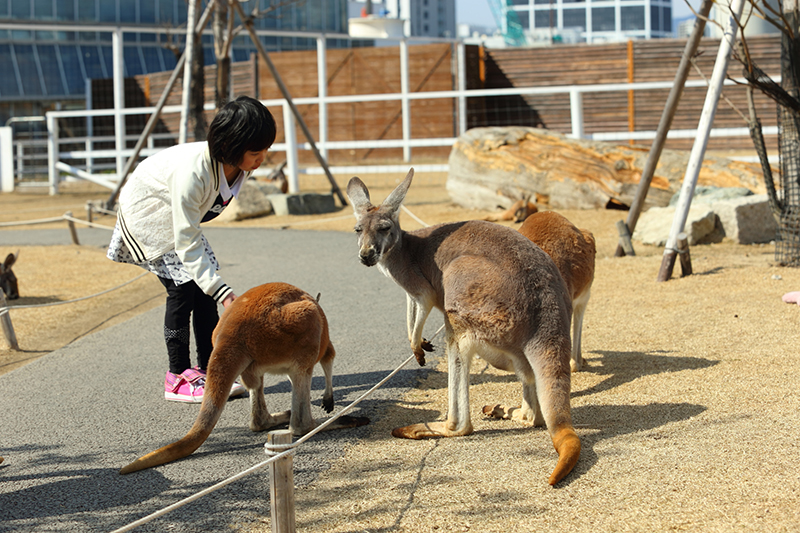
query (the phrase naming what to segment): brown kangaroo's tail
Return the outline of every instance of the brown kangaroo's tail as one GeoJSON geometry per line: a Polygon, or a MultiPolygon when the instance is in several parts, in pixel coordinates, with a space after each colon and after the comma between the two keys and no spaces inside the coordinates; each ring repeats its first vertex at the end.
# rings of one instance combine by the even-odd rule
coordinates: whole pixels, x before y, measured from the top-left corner
{"type": "Polygon", "coordinates": [[[549,479],[549,485],[554,485],[564,478],[575,466],[580,456],[581,444],[577,435],[572,427],[562,427],[556,431],[552,438],[554,446],[559,456],[557,464],[549,479]]]}
{"type": "Polygon", "coordinates": [[[123,475],[160,465],[188,456],[200,447],[208,437],[215,426],[222,412],[222,408],[216,407],[207,394],[201,406],[201,410],[194,424],[186,436],[179,440],[141,457],[121,469],[119,473],[123,475]]]}

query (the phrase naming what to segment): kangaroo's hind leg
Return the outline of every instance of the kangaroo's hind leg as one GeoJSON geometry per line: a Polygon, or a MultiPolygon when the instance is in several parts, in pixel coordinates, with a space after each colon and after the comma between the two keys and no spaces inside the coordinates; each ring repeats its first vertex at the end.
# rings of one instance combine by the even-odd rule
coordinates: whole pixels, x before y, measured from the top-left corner
{"type": "Polygon", "coordinates": [[[421,423],[394,429],[392,435],[398,438],[418,439],[436,437],[451,437],[468,435],[473,432],[469,407],[469,370],[474,351],[470,341],[465,337],[461,340],[454,335],[448,324],[447,331],[448,387],[448,412],[446,421],[421,423]]]}
{"type": "Polygon", "coordinates": [[[249,426],[252,431],[263,431],[288,422],[289,420],[291,411],[285,411],[280,413],[270,414],[267,407],[264,392],[264,384],[263,373],[256,368],[252,363],[241,375],[242,382],[247,389],[249,393],[251,408],[251,416],[249,426]]]}

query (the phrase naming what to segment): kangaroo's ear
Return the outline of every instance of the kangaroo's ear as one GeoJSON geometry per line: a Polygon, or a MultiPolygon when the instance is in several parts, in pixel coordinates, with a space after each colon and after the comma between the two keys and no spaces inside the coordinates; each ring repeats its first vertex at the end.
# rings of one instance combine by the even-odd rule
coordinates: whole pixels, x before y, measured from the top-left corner
{"type": "Polygon", "coordinates": [[[346,191],[354,210],[356,214],[371,206],[369,192],[365,184],[357,177],[353,177],[349,182],[346,191]]]}
{"type": "Polygon", "coordinates": [[[389,195],[384,201],[383,205],[388,207],[394,211],[398,211],[405,197],[413,179],[414,171],[412,167],[405,178],[389,195]]]}
{"type": "Polygon", "coordinates": [[[14,254],[10,253],[9,253],[5,259],[4,263],[3,261],[3,266],[7,269],[11,268],[15,262],[16,258],[14,254]]]}

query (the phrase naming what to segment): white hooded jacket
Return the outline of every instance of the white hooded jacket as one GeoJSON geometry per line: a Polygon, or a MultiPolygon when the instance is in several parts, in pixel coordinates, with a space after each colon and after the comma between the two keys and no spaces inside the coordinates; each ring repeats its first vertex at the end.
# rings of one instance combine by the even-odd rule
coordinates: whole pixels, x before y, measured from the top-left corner
{"type": "MultiPolygon", "coordinates": [[[[174,249],[188,272],[203,292],[220,302],[233,291],[224,282],[205,253],[202,243],[200,223],[219,195],[221,179],[225,179],[222,164],[211,157],[207,142],[180,144],[163,150],[141,162],[122,189],[119,198],[118,220],[123,240],[137,262],[148,262],[174,249]]],[[[246,173],[243,179],[247,179],[250,173],[246,173]]]]}

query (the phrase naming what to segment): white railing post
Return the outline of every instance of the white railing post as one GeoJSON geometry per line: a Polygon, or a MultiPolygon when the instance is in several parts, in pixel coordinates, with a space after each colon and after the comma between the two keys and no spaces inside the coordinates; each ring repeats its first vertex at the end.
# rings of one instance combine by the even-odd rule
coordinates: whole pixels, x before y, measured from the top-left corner
{"type": "Polygon", "coordinates": [[[123,37],[121,29],[117,28],[112,34],[113,72],[113,84],[115,116],[116,173],[119,179],[122,174],[125,162],[123,154],[126,147],[125,141],[126,123],[125,117],[122,112],[125,106],[124,86],[123,49],[123,37]]]}
{"type": "Polygon", "coordinates": [[[583,116],[582,93],[579,89],[571,89],[569,95],[570,93],[571,130],[571,138],[580,139],[584,137],[584,121],[583,116]]]}
{"type": "Polygon", "coordinates": [[[49,195],[54,195],[58,194],[59,170],[55,167],[59,159],[59,143],[58,120],[51,114],[46,112],[46,121],[48,136],[47,135],[48,160],[49,195]]]}
{"type": "Polygon", "coordinates": [[[319,124],[318,139],[319,150],[322,156],[327,159],[328,155],[328,151],[326,145],[328,139],[327,96],[327,76],[326,39],[324,35],[317,36],[317,44],[318,92],[319,96],[318,113],[319,124]]]}
{"type": "MultiPolygon", "coordinates": [[[[93,124],[93,118],[87,115],[86,120],[86,139],[85,144],[86,150],[90,155],[87,156],[85,160],[85,169],[89,174],[93,173],[94,167],[94,160],[91,154],[94,146],[92,139],[94,135],[93,124]]],[[[91,79],[85,79],[85,92],[86,96],[85,109],[89,111],[93,109],[92,97],[93,95],[91,83],[91,79]]]]}
{"type": "Polygon", "coordinates": [[[295,122],[295,117],[287,100],[283,105],[283,121],[286,150],[286,165],[285,172],[288,183],[288,193],[299,193],[299,182],[298,151],[295,122]]]}
{"type": "MultiPolygon", "coordinates": [[[[293,469],[293,452],[269,464],[270,486],[271,533],[292,533],[296,532],[293,469]]],[[[269,432],[267,438],[267,446],[274,445],[287,445],[292,443],[292,430],[278,430],[269,432]]],[[[272,452],[268,449],[267,454],[276,455],[281,452],[272,452]]]]}
{"type": "Polygon", "coordinates": [[[13,149],[13,131],[11,126],[4,126],[0,128],[0,191],[5,192],[13,192],[15,187],[15,183],[13,149]]]}
{"type": "MultiPolygon", "coordinates": [[[[465,46],[460,40],[456,46],[457,54],[458,91],[464,91],[467,89],[466,78],[466,69],[465,46]]],[[[462,92],[458,97],[458,129],[457,136],[466,132],[468,123],[467,120],[467,99],[462,92]]]]}
{"type": "Polygon", "coordinates": [[[410,130],[410,102],[408,98],[409,90],[409,75],[408,52],[408,43],[405,37],[400,42],[401,89],[402,136],[403,138],[403,158],[404,162],[410,162],[411,158],[411,149],[409,143],[411,137],[410,130]]]}

